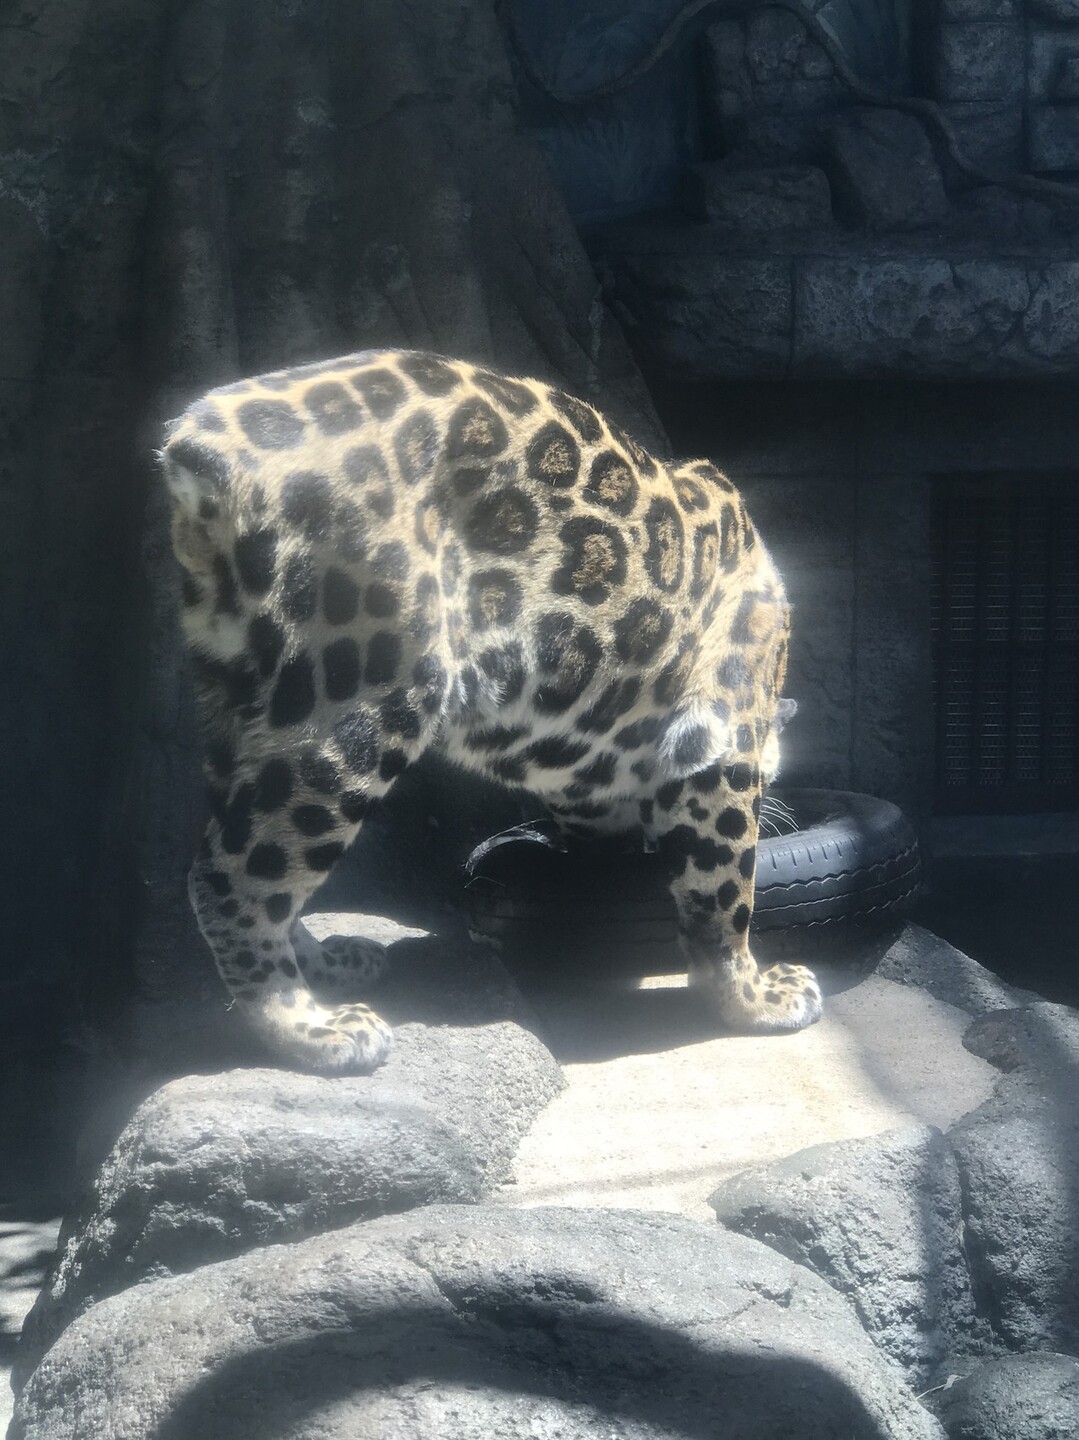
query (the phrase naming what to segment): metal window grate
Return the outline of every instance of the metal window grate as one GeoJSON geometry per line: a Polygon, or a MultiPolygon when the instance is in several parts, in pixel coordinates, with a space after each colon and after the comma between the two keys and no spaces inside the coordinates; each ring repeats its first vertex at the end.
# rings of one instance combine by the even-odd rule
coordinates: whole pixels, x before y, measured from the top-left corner
{"type": "Polygon", "coordinates": [[[984,477],[945,477],[937,484],[935,497],[932,618],[935,671],[937,809],[942,812],[998,813],[1079,808],[1079,477],[996,475],[984,477]]]}

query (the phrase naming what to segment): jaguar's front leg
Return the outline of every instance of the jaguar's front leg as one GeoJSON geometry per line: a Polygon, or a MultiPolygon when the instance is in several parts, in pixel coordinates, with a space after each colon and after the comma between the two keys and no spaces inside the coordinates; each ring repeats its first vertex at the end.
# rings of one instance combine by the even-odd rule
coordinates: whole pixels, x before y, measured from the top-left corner
{"type": "Polygon", "coordinates": [[[683,780],[671,780],[656,791],[652,825],[660,851],[669,863],[671,892],[678,911],[681,938],[688,957],[689,983],[713,1004],[723,1021],[734,1029],[754,1031],[793,1031],[814,1023],[822,1012],[820,989],[812,972],[800,965],[777,964],[759,970],[749,948],[761,789],[759,767],[743,762],[725,767],[717,763],[683,780]]]}

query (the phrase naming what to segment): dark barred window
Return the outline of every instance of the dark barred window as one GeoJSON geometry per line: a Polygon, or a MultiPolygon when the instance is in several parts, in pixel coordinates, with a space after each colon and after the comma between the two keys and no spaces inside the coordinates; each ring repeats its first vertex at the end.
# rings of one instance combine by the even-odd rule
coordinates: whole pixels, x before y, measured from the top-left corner
{"type": "Polygon", "coordinates": [[[936,800],[939,813],[1015,813],[1079,808],[1079,477],[1011,474],[941,478],[935,494],[932,620],[935,663],[936,748],[936,800]]]}

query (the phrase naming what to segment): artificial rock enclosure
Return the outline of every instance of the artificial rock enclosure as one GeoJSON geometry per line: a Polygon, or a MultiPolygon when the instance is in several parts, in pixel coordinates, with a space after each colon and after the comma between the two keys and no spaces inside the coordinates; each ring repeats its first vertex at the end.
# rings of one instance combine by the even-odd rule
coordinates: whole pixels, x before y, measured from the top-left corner
{"type": "MultiPolygon", "coordinates": [[[[1037,672],[1036,781],[1009,759],[998,782],[1034,809],[1075,809],[1075,599],[1074,376],[1079,344],[1079,8],[1069,0],[746,0],[460,3],[207,0],[11,0],[0,21],[0,569],[3,579],[6,966],[0,984],[7,1089],[0,1156],[12,1192],[66,1197],[86,1080],[137,1065],[145,1078],[256,1061],[222,1011],[220,988],[190,919],[183,879],[202,820],[195,725],[172,609],[174,579],[153,461],[163,422],[200,390],[246,373],[375,345],[421,346],[556,380],[601,406],[658,452],[709,455],[737,481],[786,578],[797,615],[789,688],[801,709],[787,736],[786,778],[793,783],[854,788],[896,800],[914,817],[993,801],[993,756],[974,752],[961,716],[992,703],[981,690],[958,696],[959,730],[934,725],[934,648],[965,539],[1013,516],[1007,542],[1059,601],[1035,619],[1065,662],[1037,672]],[[989,520],[962,508],[990,495],[989,520]]],[[[520,806],[424,766],[361,838],[338,905],[442,916],[472,840],[522,816],[520,806]]],[[[1075,1352],[1068,1328],[1007,1332],[1004,1349],[1075,1352]]],[[[878,1398],[884,1434],[924,1433],[878,1398]]],[[[113,1138],[103,1121],[83,1152],[89,1171],[113,1138]]],[[[457,1180],[425,1199],[476,1198],[457,1180]]]]}

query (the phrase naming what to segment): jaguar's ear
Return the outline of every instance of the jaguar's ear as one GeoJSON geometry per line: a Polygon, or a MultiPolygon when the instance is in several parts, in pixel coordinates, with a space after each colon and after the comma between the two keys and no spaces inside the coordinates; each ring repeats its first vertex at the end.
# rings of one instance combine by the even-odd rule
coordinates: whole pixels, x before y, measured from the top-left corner
{"type": "Polygon", "coordinates": [[[781,698],[778,703],[773,722],[773,730],[777,733],[781,731],[797,712],[797,702],[791,698],[781,698]]]}

